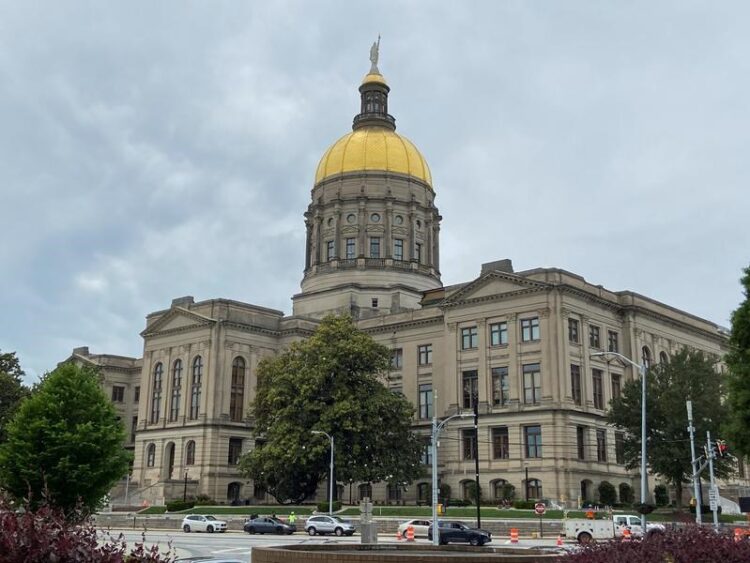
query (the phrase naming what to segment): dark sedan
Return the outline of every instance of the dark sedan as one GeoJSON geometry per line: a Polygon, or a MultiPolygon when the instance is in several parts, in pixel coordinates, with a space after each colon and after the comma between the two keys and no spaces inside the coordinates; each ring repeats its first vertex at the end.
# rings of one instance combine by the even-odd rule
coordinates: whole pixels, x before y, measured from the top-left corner
{"type": "Polygon", "coordinates": [[[277,518],[267,517],[257,517],[246,521],[243,528],[246,533],[253,534],[293,534],[296,530],[296,526],[282,521],[277,518]]]}
{"type": "MultiPolygon", "coordinates": [[[[481,546],[487,543],[491,542],[491,533],[485,530],[474,528],[470,528],[464,524],[459,522],[439,522],[439,543],[442,545],[453,542],[464,543],[468,543],[473,546],[481,546]]],[[[428,531],[428,538],[432,540],[432,526],[428,531]]]]}

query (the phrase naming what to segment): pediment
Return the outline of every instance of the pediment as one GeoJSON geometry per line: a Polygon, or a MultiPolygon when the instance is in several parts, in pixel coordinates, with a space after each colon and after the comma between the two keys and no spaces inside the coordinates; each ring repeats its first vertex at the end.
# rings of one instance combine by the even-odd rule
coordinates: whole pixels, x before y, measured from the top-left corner
{"type": "Polygon", "coordinates": [[[516,275],[499,272],[490,272],[480,277],[468,284],[446,299],[445,303],[449,304],[473,300],[479,300],[491,298],[507,294],[512,294],[524,291],[542,290],[546,288],[547,284],[526,279],[516,275]]]}
{"type": "Polygon", "coordinates": [[[187,330],[193,328],[197,328],[212,324],[217,321],[209,317],[195,313],[179,307],[175,307],[142,332],[141,335],[144,336],[187,330]]]}

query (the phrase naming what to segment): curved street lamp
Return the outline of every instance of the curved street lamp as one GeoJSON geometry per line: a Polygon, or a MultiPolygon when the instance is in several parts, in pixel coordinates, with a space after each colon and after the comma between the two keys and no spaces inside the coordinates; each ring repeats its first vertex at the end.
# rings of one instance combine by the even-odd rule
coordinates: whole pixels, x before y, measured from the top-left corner
{"type": "Polygon", "coordinates": [[[330,442],[330,455],[329,478],[329,516],[332,516],[333,510],[333,490],[334,484],[333,480],[334,474],[334,440],[333,436],[323,431],[313,430],[312,429],[311,433],[324,435],[329,438],[330,442]]]}

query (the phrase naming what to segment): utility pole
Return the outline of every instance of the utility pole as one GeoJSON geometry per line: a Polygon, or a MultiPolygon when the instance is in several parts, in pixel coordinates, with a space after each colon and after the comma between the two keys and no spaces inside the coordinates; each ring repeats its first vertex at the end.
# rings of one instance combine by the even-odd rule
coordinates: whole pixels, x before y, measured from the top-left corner
{"type": "Polygon", "coordinates": [[[695,429],[693,425],[692,400],[686,402],[688,418],[688,430],[690,434],[691,458],[692,477],[694,492],[694,496],[696,500],[696,525],[702,525],[702,516],[700,503],[699,480],[699,460],[696,460],[694,438],[694,433],[695,429]]]}
{"type": "Polygon", "coordinates": [[[475,470],[476,492],[477,518],[477,528],[481,528],[481,508],[480,497],[481,499],[480,490],[480,474],[479,463],[478,446],[479,442],[478,437],[478,394],[474,394],[474,414],[475,446],[475,470]]]}
{"type": "Polygon", "coordinates": [[[718,519],[718,488],[715,483],[713,463],[714,456],[712,447],[710,431],[707,431],[707,446],[709,467],[710,483],[709,501],[713,515],[713,521],[714,527],[717,531],[719,526],[718,519]]]}

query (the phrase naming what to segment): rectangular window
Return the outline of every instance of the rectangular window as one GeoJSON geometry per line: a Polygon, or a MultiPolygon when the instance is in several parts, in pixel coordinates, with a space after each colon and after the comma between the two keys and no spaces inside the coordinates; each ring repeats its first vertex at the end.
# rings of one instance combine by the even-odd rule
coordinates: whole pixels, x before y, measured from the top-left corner
{"type": "Polygon", "coordinates": [[[606,430],[597,430],[596,434],[597,444],[597,460],[600,462],[606,462],[607,460],[606,434],[606,430]]]}
{"type": "Polygon", "coordinates": [[[132,418],[131,425],[130,442],[135,442],[136,431],[137,429],[138,418],[137,416],[133,416],[132,418]]]}
{"type": "Polygon", "coordinates": [[[474,429],[465,429],[461,431],[463,456],[462,459],[467,460],[471,460],[475,459],[476,455],[475,442],[475,438],[476,434],[474,429]]]}
{"type": "Polygon", "coordinates": [[[589,325],[589,343],[590,347],[595,348],[600,348],[600,327],[593,325],[589,325]]]}
{"type": "Polygon", "coordinates": [[[432,384],[419,384],[419,419],[431,419],[433,415],[433,403],[432,384]]]}
{"type": "Polygon", "coordinates": [[[492,429],[492,436],[493,458],[496,459],[509,459],[509,433],[507,427],[496,427],[492,429]]]}
{"type": "Polygon", "coordinates": [[[541,397],[541,383],[540,364],[536,363],[534,364],[527,364],[523,365],[524,400],[524,404],[539,404],[541,397]]]}
{"type": "Polygon", "coordinates": [[[372,298],[371,301],[371,307],[375,309],[378,308],[379,304],[379,299],[377,298],[372,298]]]}
{"type": "Polygon", "coordinates": [[[431,442],[429,438],[426,441],[423,451],[421,459],[421,463],[424,465],[431,465],[432,461],[432,451],[431,442]]]}
{"type": "Polygon", "coordinates": [[[140,396],[140,386],[136,386],[134,389],[134,402],[137,403],[139,402],[140,396]]]}
{"type": "Polygon", "coordinates": [[[380,237],[370,237],[370,258],[380,258],[380,241],[381,241],[380,237]]]}
{"type": "Polygon", "coordinates": [[[403,259],[403,253],[404,243],[403,239],[394,239],[394,250],[393,257],[395,260],[402,261],[403,259]]]}
{"type": "Polygon", "coordinates": [[[499,323],[494,323],[490,325],[490,345],[493,346],[508,345],[508,337],[507,322],[501,322],[499,323]]]}
{"type": "Polygon", "coordinates": [[[231,465],[237,465],[239,461],[242,451],[242,444],[243,440],[240,438],[230,438],[229,441],[228,464],[231,465]]]}
{"type": "Polygon", "coordinates": [[[572,363],[570,367],[571,371],[571,393],[573,400],[576,405],[582,405],[581,377],[580,372],[580,366],[572,363]]]}
{"type": "Polygon", "coordinates": [[[604,409],[604,398],[602,376],[602,371],[598,369],[592,369],[592,380],[594,408],[600,409],[604,409]]]}
{"type": "Polygon", "coordinates": [[[400,348],[391,350],[391,369],[398,370],[402,369],[403,363],[403,350],[400,348]]]}
{"type": "Polygon", "coordinates": [[[542,458],[542,445],[541,426],[536,425],[532,426],[524,426],[524,436],[525,458],[542,458]]]}
{"type": "Polygon", "coordinates": [[[119,403],[124,402],[124,395],[125,387],[116,385],[112,389],[112,402],[119,403]]]}
{"type": "Polygon", "coordinates": [[[477,326],[461,328],[461,344],[462,350],[472,349],[476,349],[478,345],[478,335],[477,326]]]}
{"type": "Polygon", "coordinates": [[[619,432],[615,432],[615,445],[616,463],[620,465],[624,465],[625,463],[624,433],[619,432]]]}
{"type": "Polygon", "coordinates": [[[418,361],[419,365],[430,365],[432,362],[432,348],[431,344],[427,344],[418,346],[418,361]]]}
{"type": "Polygon", "coordinates": [[[613,352],[619,352],[618,333],[610,330],[608,333],[608,351],[613,352]]]}
{"type": "Polygon", "coordinates": [[[492,381],[492,386],[493,394],[492,401],[493,406],[504,406],[508,403],[509,397],[509,386],[508,367],[496,367],[491,369],[492,381]]]}
{"type": "Polygon", "coordinates": [[[356,238],[346,238],[345,243],[345,255],[346,259],[354,259],[356,256],[356,238]]]}
{"type": "Polygon", "coordinates": [[[579,460],[585,460],[585,447],[586,431],[586,427],[581,426],[576,427],[577,449],[577,456],[579,460]]]}
{"type": "Polygon", "coordinates": [[[416,243],[415,246],[415,257],[416,262],[421,264],[422,262],[422,243],[416,243]]]}
{"type": "Polygon", "coordinates": [[[536,341],[540,339],[539,319],[536,317],[528,319],[521,319],[522,342],[536,341]]]}
{"type": "Polygon", "coordinates": [[[579,343],[579,320],[570,318],[568,320],[568,331],[569,341],[573,343],[579,343]]]}
{"type": "Polygon", "coordinates": [[[478,372],[475,370],[470,370],[468,371],[464,371],[462,375],[463,383],[463,408],[471,409],[474,405],[474,401],[478,396],[478,372]]]}
{"type": "Polygon", "coordinates": [[[330,261],[336,258],[335,246],[335,242],[334,240],[330,240],[326,242],[326,261],[330,261]]]}
{"type": "Polygon", "coordinates": [[[611,378],[612,398],[615,399],[620,398],[621,394],[621,376],[618,374],[612,374],[611,378]]]}

